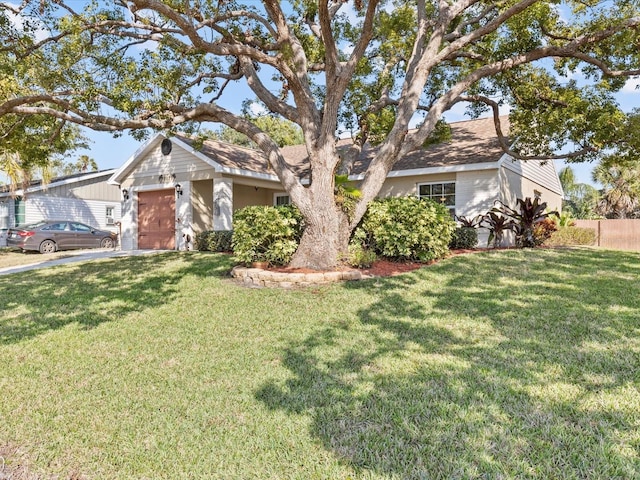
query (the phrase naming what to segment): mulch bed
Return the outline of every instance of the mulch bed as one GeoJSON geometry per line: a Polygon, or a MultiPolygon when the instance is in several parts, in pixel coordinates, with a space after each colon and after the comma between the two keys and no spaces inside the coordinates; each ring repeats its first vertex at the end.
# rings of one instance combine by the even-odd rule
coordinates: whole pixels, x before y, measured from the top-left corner
{"type": "MultiPolygon", "coordinates": [[[[435,261],[426,263],[407,261],[407,262],[378,259],[368,268],[361,269],[361,272],[366,275],[378,277],[385,277],[392,276],[412,271],[431,264],[435,263],[435,261]]],[[[266,270],[287,273],[315,273],[315,270],[302,268],[278,267],[268,267],[266,270]]],[[[484,249],[461,249],[449,251],[448,257],[456,255],[467,254],[485,251],[484,249]]],[[[336,267],[337,271],[353,269],[350,267],[336,267]]]]}

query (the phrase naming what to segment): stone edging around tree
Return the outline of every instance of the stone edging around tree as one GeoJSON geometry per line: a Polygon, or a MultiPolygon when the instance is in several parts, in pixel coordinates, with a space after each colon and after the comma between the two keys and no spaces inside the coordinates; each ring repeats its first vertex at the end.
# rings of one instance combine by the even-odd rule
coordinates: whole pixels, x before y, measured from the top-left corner
{"type": "Polygon", "coordinates": [[[231,276],[246,286],[261,287],[299,288],[322,285],[344,281],[359,280],[370,277],[357,270],[333,271],[308,273],[275,271],[239,266],[235,266],[231,272],[231,276]]]}

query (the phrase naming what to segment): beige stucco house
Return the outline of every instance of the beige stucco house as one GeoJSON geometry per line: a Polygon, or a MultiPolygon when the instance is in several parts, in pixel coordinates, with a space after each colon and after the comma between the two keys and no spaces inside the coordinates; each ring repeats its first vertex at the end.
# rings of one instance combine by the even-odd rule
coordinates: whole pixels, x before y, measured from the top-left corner
{"type": "MultiPolygon", "coordinates": [[[[172,249],[191,248],[194,234],[207,230],[231,230],[233,211],[248,205],[272,205],[288,203],[289,199],[277,178],[267,167],[262,154],[254,150],[209,140],[196,149],[191,140],[183,136],[166,137],[159,133],[143,145],[114,173],[109,182],[120,187],[122,194],[122,248],[127,249],[143,248],[172,249]]],[[[539,196],[552,209],[560,210],[563,193],[553,162],[517,161],[501,152],[491,118],[451,123],[452,137],[448,142],[430,146],[400,159],[390,173],[379,195],[384,196],[416,195],[442,201],[455,215],[474,216],[485,213],[499,200],[515,206],[515,198],[539,196]]],[[[283,148],[284,159],[304,177],[305,146],[283,148]]],[[[373,148],[364,150],[356,163],[350,178],[356,183],[361,180],[373,153],[373,148]]],[[[481,245],[486,244],[486,235],[480,232],[481,245]]]]}

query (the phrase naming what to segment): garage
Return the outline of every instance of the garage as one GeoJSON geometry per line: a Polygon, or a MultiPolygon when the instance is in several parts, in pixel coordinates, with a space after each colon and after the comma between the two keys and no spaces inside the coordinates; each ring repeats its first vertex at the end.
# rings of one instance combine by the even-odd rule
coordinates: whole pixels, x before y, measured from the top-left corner
{"type": "Polygon", "coordinates": [[[175,190],[169,190],[145,191],[138,192],[138,249],[164,249],[171,250],[175,249],[175,234],[176,230],[175,221],[175,190]]]}

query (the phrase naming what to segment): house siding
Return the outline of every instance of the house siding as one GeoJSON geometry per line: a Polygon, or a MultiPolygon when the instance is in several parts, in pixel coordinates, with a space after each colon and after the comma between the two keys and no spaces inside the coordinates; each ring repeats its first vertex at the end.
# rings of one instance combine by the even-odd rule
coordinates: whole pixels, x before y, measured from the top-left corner
{"type": "Polygon", "coordinates": [[[116,231],[116,225],[107,225],[106,208],[113,207],[113,219],[115,223],[121,220],[121,205],[119,201],[115,202],[95,200],[86,200],[70,198],[39,195],[32,194],[25,199],[25,218],[28,223],[46,219],[71,219],[88,224],[94,227],[116,231]]]}
{"type": "Polygon", "coordinates": [[[8,200],[4,199],[0,201],[0,228],[8,228],[13,225],[13,211],[14,205],[13,200],[8,200]]]}
{"type": "Polygon", "coordinates": [[[481,171],[461,172],[457,174],[456,183],[456,214],[460,216],[473,217],[487,213],[494,205],[500,194],[500,183],[498,177],[498,169],[481,171]]]}
{"type": "Polygon", "coordinates": [[[233,207],[234,211],[252,205],[273,205],[273,194],[282,190],[281,188],[276,190],[275,189],[259,188],[257,190],[252,186],[234,184],[233,193],[234,198],[233,207]]]}
{"type": "Polygon", "coordinates": [[[122,237],[121,241],[123,249],[133,249],[138,248],[137,242],[138,230],[137,226],[138,200],[137,192],[174,188],[176,184],[180,183],[184,194],[177,199],[176,208],[176,245],[180,248],[187,248],[187,234],[193,243],[193,237],[196,232],[211,228],[213,224],[212,210],[213,206],[213,180],[216,175],[214,168],[201,160],[188,151],[174,144],[172,152],[168,155],[162,155],[159,142],[132,170],[120,187],[129,191],[130,199],[124,202],[122,221],[122,237]]]}
{"type": "MultiPolygon", "coordinates": [[[[417,195],[417,185],[422,183],[451,182],[456,182],[456,196],[455,213],[459,216],[473,217],[484,214],[492,208],[495,202],[500,196],[500,182],[498,176],[498,169],[479,170],[463,172],[422,175],[387,179],[377,197],[417,195]]],[[[478,245],[484,247],[487,243],[489,232],[481,227],[478,231],[478,245]]]]}
{"type": "Polygon", "coordinates": [[[562,195],[563,191],[556,170],[555,165],[553,161],[548,161],[544,162],[531,160],[527,161],[514,160],[510,158],[503,158],[502,165],[505,170],[512,172],[545,189],[558,195],[562,195]]]}
{"type": "Polygon", "coordinates": [[[89,179],[61,179],[41,188],[37,187],[27,189],[25,194],[18,192],[24,204],[24,219],[16,219],[15,210],[15,200],[5,193],[0,200],[0,228],[6,228],[15,225],[17,220],[29,223],[46,219],[71,219],[89,224],[95,227],[115,230],[115,225],[107,224],[106,207],[113,207],[113,213],[112,217],[114,223],[120,220],[121,214],[121,195],[119,187],[106,183],[110,174],[100,175],[88,173],[89,179]]]}
{"type": "MultiPolygon", "coordinates": [[[[498,169],[479,171],[463,172],[457,173],[456,192],[456,215],[471,218],[485,214],[493,207],[495,202],[500,197],[500,182],[498,176],[498,169]]],[[[489,235],[489,231],[485,228],[478,228],[478,246],[486,248],[489,235]]]]}
{"type": "MultiPolygon", "coordinates": [[[[96,200],[120,202],[120,192],[119,187],[105,183],[108,177],[97,181],[94,179],[87,180],[49,187],[45,187],[42,191],[37,193],[38,195],[45,194],[48,196],[63,198],[71,198],[87,200],[96,200]]],[[[31,195],[36,195],[27,193],[27,198],[31,195]]]]}
{"type": "Polygon", "coordinates": [[[195,233],[213,230],[213,181],[201,181],[192,182],[192,194],[191,199],[193,206],[193,229],[195,233]]]}
{"type": "Polygon", "coordinates": [[[377,197],[382,198],[391,196],[396,197],[411,195],[417,195],[417,185],[421,183],[440,182],[454,182],[456,179],[456,173],[446,173],[444,174],[433,174],[402,177],[388,178],[384,183],[377,197]]]}
{"type": "Polygon", "coordinates": [[[562,207],[562,195],[530,179],[522,176],[509,168],[502,168],[500,172],[500,177],[501,185],[500,200],[510,207],[515,207],[517,198],[523,199],[527,197],[534,198],[536,190],[541,193],[541,200],[547,203],[549,210],[556,210],[560,212],[562,207]]]}
{"type": "Polygon", "coordinates": [[[132,250],[137,248],[137,238],[138,234],[137,221],[138,201],[137,194],[130,194],[130,198],[123,202],[121,225],[121,239],[120,237],[121,248],[125,250],[132,250]]]}
{"type": "Polygon", "coordinates": [[[173,185],[180,182],[213,179],[215,175],[214,168],[202,161],[186,150],[176,146],[169,155],[162,155],[159,144],[131,171],[127,178],[128,182],[123,183],[123,189],[138,186],[147,186],[159,184],[169,184],[173,185]]]}

